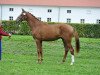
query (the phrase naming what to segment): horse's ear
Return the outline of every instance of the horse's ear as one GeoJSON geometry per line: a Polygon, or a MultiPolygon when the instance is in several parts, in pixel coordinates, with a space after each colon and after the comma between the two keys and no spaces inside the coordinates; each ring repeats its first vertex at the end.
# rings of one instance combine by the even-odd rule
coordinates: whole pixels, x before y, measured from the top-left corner
{"type": "Polygon", "coordinates": [[[22,7],[22,12],[26,12],[25,11],[22,7]]]}
{"type": "Polygon", "coordinates": [[[24,9],[22,7],[22,11],[23,15],[26,15],[26,13],[24,9]]]}

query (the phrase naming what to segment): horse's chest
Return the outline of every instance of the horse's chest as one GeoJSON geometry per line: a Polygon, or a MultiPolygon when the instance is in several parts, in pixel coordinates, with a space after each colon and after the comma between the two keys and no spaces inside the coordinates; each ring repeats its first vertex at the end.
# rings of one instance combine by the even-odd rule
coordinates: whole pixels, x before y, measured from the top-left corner
{"type": "Polygon", "coordinates": [[[33,38],[36,39],[41,37],[40,34],[41,33],[37,30],[33,31],[32,32],[33,38]]]}

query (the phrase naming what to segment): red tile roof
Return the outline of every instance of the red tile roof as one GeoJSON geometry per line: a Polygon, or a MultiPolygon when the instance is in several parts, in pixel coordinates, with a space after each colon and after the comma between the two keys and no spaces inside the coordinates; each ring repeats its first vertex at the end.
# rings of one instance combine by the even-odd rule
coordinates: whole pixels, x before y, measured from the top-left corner
{"type": "Polygon", "coordinates": [[[47,6],[77,6],[90,7],[100,7],[100,0],[0,0],[0,4],[10,4],[23,5],[39,5],[42,6],[40,5],[47,6]]]}

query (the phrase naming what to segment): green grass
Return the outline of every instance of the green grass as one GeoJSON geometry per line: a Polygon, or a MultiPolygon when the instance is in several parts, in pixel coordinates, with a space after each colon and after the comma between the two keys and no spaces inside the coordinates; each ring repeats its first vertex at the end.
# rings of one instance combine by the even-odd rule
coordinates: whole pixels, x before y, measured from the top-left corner
{"type": "MultiPolygon", "coordinates": [[[[3,37],[2,42],[2,60],[0,62],[0,75],[100,75],[100,39],[86,38],[80,38],[81,48],[80,53],[77,55],[75,55],[75,63],[72,67],[70,64],[71,60],[71,56],[69,51],[66,62],[62,64],[61,63],[63,57],[64,51],[63,44],[61,40],[56,41],[52,42],[43,42],[43,47],[44,59],[42,64],[38,64],[37,61],[37,54],[35,42],[32,37],[33,36],[27,36],[13,35],[11,39],[8,39],[8,37],[3,37]]],[[[73,46],[75,46],[74,43],[75,43],[73,38],[73,46]]]]}

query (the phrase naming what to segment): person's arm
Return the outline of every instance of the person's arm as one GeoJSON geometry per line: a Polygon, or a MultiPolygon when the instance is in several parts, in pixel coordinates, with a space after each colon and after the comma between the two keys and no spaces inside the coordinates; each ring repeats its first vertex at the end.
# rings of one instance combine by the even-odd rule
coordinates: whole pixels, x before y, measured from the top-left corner
{"type": "Polygon", "coordinates": [[[0,35],[5,36],[11,36],[11,34],[9,33],[7,33],[1,29],[0,30],[0,35]]]}
{"type": "Polygon", "coordinates": [[[8,36],[10,35],[2,30],[0,31],[0,35],[4,36],[8,36]]]}

